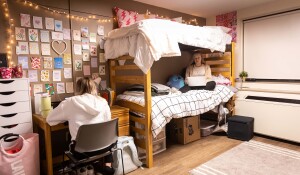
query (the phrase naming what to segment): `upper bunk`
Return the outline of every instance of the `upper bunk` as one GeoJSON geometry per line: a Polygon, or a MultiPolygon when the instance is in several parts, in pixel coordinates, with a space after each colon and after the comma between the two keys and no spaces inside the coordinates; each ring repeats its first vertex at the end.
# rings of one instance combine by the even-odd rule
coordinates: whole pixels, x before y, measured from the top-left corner
{"type": "Polygon", "coordinates": [[[151,67],[154,61],[158,61],[162,57],[181,56],[180,44],[208,49],[211,51],[215,51],[226,52],[226,45],[231,43],[231,36],[227,33],[230,29],[223,27],[204,26],[204,27],[189,25],[171,21],[159,19],[149,19],[140,21],[130,26],[111,31],[106,38],[106,41],[104,46],[106,59],[114,59],[124,55],[128,55],[134,58],[134,63],[146,74],[151,67]]]}

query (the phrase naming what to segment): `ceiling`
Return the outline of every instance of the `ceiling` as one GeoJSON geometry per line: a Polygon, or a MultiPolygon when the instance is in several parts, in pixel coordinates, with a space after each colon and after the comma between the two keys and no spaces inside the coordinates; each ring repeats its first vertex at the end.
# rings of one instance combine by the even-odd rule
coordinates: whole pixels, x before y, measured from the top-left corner
{"type": "Polygon", "coordinates": [[[192,15],[205,18],[215,16],[221,14],[227,13],[233,11],[250,7],[270,2],[276,0],[134,0],[136,1],[147,4],[172,10],[192,15]]]}

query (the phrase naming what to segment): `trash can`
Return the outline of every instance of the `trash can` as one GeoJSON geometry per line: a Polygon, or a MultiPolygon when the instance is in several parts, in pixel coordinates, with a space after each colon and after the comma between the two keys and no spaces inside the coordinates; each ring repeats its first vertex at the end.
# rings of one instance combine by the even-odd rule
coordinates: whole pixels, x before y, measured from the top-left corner
{"type": "Polygon", "coordinates": [[[231,138],[240,140],[244,141],[248,141],[253,138],[254,132],[253,134],[254,124],[254,118],[250,117],[235,115],[229,118],[228,119],[228,137],[231,138]]]}

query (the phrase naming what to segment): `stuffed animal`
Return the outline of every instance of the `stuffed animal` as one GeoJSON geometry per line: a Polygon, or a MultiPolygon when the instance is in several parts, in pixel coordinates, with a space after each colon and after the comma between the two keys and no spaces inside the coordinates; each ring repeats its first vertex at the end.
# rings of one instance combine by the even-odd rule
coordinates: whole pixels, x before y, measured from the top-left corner
{"type": "Polygon", "coordinates": [[[167,85],[170,87],[174,87],[178,89],[182,88],[185,84],[184,85],[184,80],[182,76],[178,75],[173,75],[169,78],[169,82],[168,80],[167,85]]]}

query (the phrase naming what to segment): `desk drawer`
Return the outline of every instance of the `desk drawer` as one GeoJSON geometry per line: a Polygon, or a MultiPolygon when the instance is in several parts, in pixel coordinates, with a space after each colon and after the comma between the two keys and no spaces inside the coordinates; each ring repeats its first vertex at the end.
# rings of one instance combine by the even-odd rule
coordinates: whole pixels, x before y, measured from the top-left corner
{"type": "Polygon", "coordinates": [[[118,123],[119,126],[129,125],[129,114],[124,114],[126,115],[122,114],[112,114],[111,118],[114,119],[115,118],[119,118],[118,123]]]}
{"type": "Polygon", "coordinates": [[[5,92],[0,92],[0,103],[7,103],[21,101],[29,101],[29,92],[27,91],[9,91],[5,92]]]}
{"type": "Polygon", "coordinates": [[[31,112],[16,113],[12,112],[11,114],[1,115],[0,116],[0,126],[3,126],[15,124],[16,122],[19,123],[23,123],[30,122],[32,121],[32,117],[31,112]]]}
{"type": "Polygon", "coordinates": [[[32,123],[24,123],[20,124],[12,125],[5,126],[1,126],[0,129],[0,136],[1,136],[8,133],[22,134],[25,133],[32,133],[32,123]]]}
{"type": "Polygon", "coordinates": [[[30,106],[30,102],[28,101],[23,101],[25,102],[20,102],[4,103],[0,103],[0,115],[7,114],[23,112],[26,112],[31,111],[30,106]]]}
{"type": "Polygon", "coordinates": [[[129,136],[129,125],[125,126],[119,126],[119,136],[129,136]]]}
{"type": "Polygon", "coordinates": [[[29,90],[29,86],[28,81],[27,79],[15,79],[3,80],[4,79],[0,80],[0,92],[12,91],[27,90],[27,91],[29,90]]]}

